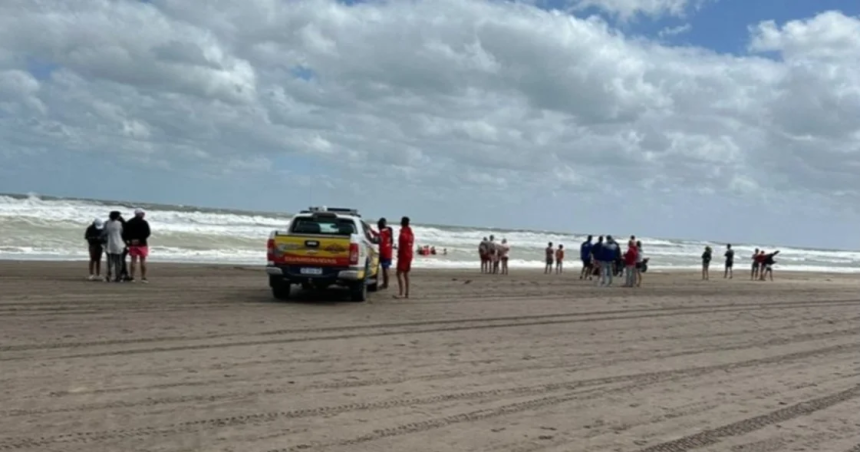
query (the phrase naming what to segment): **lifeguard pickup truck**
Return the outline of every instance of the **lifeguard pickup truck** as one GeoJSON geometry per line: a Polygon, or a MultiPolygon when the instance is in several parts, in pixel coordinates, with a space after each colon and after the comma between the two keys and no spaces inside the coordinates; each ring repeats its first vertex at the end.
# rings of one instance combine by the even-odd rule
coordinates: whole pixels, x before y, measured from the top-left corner
{"type": "Polygon", "coordinates": [[[292,285],[300,285],[306,290],[321,289],[334,285],[349,288],[352,301],[362,302],[366,300],[368,291],[376,291],[378,287],[379,265],[378,238],[355,209],[312,207],[292,217],[286,231],[275,230],[269,236],[267,246],[267,274],[274,299],[289,300],[292,285]]]}

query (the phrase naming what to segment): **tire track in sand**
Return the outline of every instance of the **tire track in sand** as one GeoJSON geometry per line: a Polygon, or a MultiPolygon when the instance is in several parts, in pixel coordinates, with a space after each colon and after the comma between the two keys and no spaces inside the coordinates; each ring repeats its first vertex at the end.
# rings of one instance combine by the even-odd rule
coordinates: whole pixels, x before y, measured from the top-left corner
{"type": "MultiPolygon", "coordinates": [[[[504,328],[513,328],[527,326],[536,326],[619,320],[639,320],[643,319],[698,314],[709,314],[731,312],[747,312],[756,310],[789,309],[795,309],[809,307],[824,307],[821,302],[815,304],[769,307],[740,307],[716,310],[706,307],[695,309],[667,312],[657,312],[643,315],[623,316],[619,315],[611,316],[567,319],[563,320],[546,320],[530,322],[517,322],[483,325],[455,326],[414,330],[394,331],[382,331],[367,333],[360,333],[333,335],[250,341],[240,341],[212,344],[204,344],[124,350],[64,355],[48,357],[43,359],[66,359],[103,357],[191,350],[201,350],[238,347],[348,339],[415,334],[420,334],[504,328]]],[[[0,361],[32,360],[40,357],[25,356],[23,357],[0,358],[0,361]]],[[[837,307],[845,303],[841,302],[837,307]]],[[[854,302],[849,304],[858,304],[854,302]]]]}
{"type": "Polygon", "coordinates": [[[811,414],[849,400],[860,397],[860,383],[843,391],[803,402],[761,415],[745,419],[713,429],[706,430],[701,432],[674,440],[658,444],[641,449],[636,452],[683,452],[716,444],[725,439],[740,436],[780,422],[784,422],[798,417],[811,414]]]}
{"type": "Polygon", "coordinates": [[[583,388],[593,397],[598,397],[610,392],[625,392],[674,379],[701,376],[712,372],[746,368],[815,357],[857,349],[860,344],[844,344],[824,348],[731,363],[628,375],[580,380],[526,387],[454,393],[420,398],[394,399],[385,401],[322,407],[282,412],[259,413],[177,423],[162,427],[146,427],[131,429],[118,429],[103,431],[88,431],[34,438],[16,438],[0,439],[0,450],[10,450],[42,446],[55,443],[85,443],[118,439],[140,438],[155,435],[169,435],[204,429],[239,426],[251,423],[270,422],[282,419],[309,417],[434,403],[481,398],[489,396],[515,396],[532,395],[564,390],[574,390],[560,396],[548,396],[489,409],[484,409],[381,430],[353,439],[328,445],[352,445],[383,438],[433,429],[457,423],[484,419],[531,410],[567,402],[580,398],[583,388]],[[601,391],[600,386],[633,381],[633,383],[618,388],[601,391]]]}
{"type": "Polygon", "coordinates": [[[666,308],[646,308],[624,309],[548,314],[457,319],[353,325],[315,328],[284,329],[247,334],[235,334],[192,336],[176,336],[157,338],[124,339],[95,341],[64,342],[45,344],[28,344],[0,346],[0,352],[40,350],[118,345],[128,345],[138,343],[168,342],[182,340],[200,340],[241,335],[250,336],[264,336],[356,331],[389,328],[399,328],[489,322],[520,321],[561,318],[573,318],[593,316],[609,316],[617,314],[660,313],[699,313],[703,310],[707,313],[731,312],[778,308],[788,309],[804,307],[835,306],[860,304],[860,299],[848,299],[846,300],[810,300],[742,305],[734,303],[692,306],[682,306],[666,308]]]}
{"type": "MultiPolygon", "coordinates": [[[[455,372],[349,381],[319,382],[297,387],[280,384],[274,387],[248,391],[229,391],[224,393],[155,398],[134,402],[120,401],[90,404],[64,408],[32,410],[18,410],[0,411],[0,417],[30,416],[57,413],[82,412],[103,409],[145,407],[197,402],[211,402],[228,399],[292,393],[302,389],[339,389],[374,386],[384,386],[414,381],[436,381],[469,376],[494,375],[519,372],[525,370],[533,370],[541,367],[529,366],[512,366],[505,368],[496,368],[478,372],[455,372]]],[[[842,336],[860,334],[856,329],[817,333],[812,333],[782,338],[776,338],[763,342],[756,342],[718,347],[689,350],[648,356],[619,361],[625,363],[671,358],[701,353],[712,353],[739,350],[756,347],[764,347],[817,340],[842,336]]],[[[164,386],[169,388],[181,385],[205,386],[211,384],[223,383],[223,379],[164,386]]],[[[86,391],[86,394],[117,392],[124,392],[124,390],[107,390],[86,391]]],[[[568,369],[572,366],[559,365],[543,366],[544,369],[568,369]]],[[[596,363],[588,368],[614,364],[618,361],[596,363]]],[[[633,374],[629,378],[636,378],[644,374],[633,374]]]]}

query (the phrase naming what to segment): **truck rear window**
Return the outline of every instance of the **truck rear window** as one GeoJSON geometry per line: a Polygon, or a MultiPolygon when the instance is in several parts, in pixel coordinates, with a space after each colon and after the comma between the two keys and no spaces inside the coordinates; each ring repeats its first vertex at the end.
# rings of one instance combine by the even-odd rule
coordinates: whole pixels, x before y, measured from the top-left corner
{"type": "Polygon", "coordinates": [[[342,235],[347,236],[356,233],[354,222],[348,219],[325,217],[303,217],[294,219],[291,229],[291,233],[304,234],[342,235]]]}

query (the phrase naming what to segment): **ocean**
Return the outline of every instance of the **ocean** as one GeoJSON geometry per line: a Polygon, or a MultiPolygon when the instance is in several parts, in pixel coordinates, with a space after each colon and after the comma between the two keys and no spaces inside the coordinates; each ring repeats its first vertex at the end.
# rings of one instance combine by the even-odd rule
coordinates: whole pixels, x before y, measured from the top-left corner
{"type": "MultiPolygon", "coordinates": [[[[291,215],[284,213],[256,212],[174,205],[146,204],[22,195],[0,195],[0,260],[87,260],[87,249],[83,237],[85,228],[96,218],[106,218],[109,211],[118,209],[129,219],[135,206],[145,209],[153,234],[150,244],[151,262],[214,263],[264,265],[265,261],[265,242],[272,229],[284,229],[291,215]]],[[[413,228],[417,245],[434,245],[438,250],[447,249],[448,255],[416,256],[413,266],[420,268],[477,268],[477,247],[482,237],[493,235],[498,239],[506,238],[511,246],[509,265],[513,268],[543,268],[543,249],[548,242],[566,245],[569,266],[578,268],[578,249],[586,233],[474,228],[415,224],[413,228]]],[[[638,237],[643,243],[644,253],[650,260],[649,269],[699,269],[700,257],[706,244],[712,246],[717,257],[711,267],[717,272],[721,271],[721,258],[725,244],[712,242],[638,237]]],[[[782,253],[777,256],[777,269],[795,271],[860,272],[860,252],[766,246],[767,250],[779,249],[782,253]]],[[[736,251],[736,269],[743,271],[749,269],[749,257],[757,244],[732,244],[736,251]]],[[[621,242],[630,234],[621,234],[617,238],[621,242]]]]}

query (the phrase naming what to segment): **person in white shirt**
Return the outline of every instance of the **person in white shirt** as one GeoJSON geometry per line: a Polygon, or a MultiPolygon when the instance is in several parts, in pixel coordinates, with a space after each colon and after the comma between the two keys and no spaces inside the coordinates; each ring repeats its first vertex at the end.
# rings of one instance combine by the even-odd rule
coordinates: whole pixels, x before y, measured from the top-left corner
{"type": "Polygon", "coordinates": [[[505,238],[503,238],[500,247],[499,252],[499,256],[501,263],[501,273],[507,275],[508,273],[508,263],[510,248],[510,246],[505,238]]]}
{"type": "Polygon", "coordinates": [[[107,255],[108,264],[106,274],[106,282],[111,282],[113,276],[113,282],[122,282],[122,277],[123,253],[125,249],[126,245],[123,239],[123,225],[120,219],[120,212],[114,211],[110,213],[109,219],[104,226],[103,231],[105,242],[105,251],[107,255]]]}

